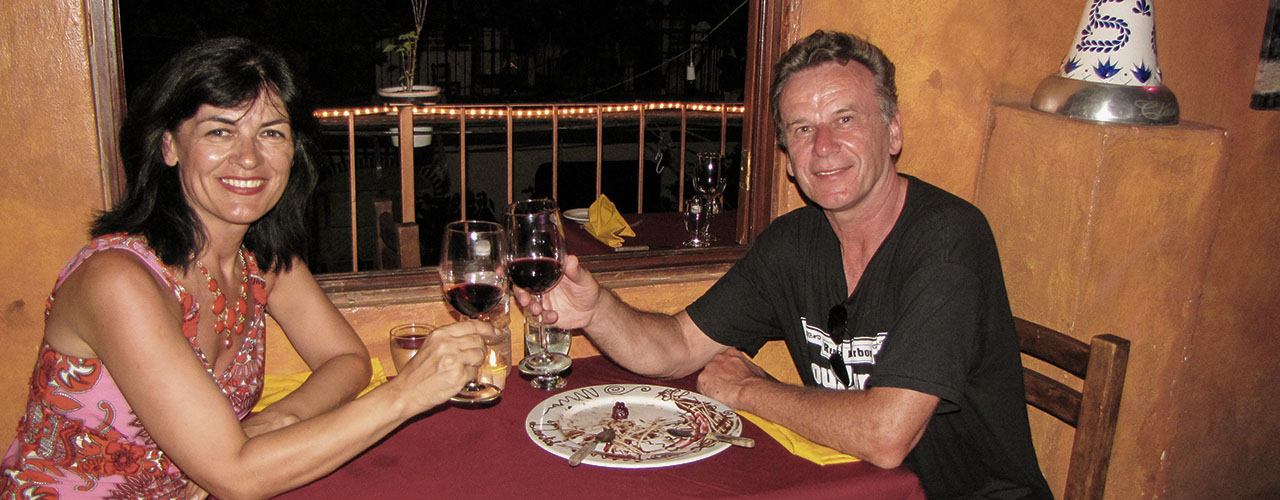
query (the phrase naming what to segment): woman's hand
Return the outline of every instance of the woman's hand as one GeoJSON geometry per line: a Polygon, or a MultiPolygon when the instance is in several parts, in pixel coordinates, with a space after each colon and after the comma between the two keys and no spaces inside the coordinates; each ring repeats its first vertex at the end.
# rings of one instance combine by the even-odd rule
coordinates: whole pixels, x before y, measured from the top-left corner
{"type": "Polygon", "coordinates": [[[484,339],[496,336],[497,332],[490,323],[476,320],[469,320],[440,327],[430,333],[422,347],[390,383],[398,384],[402,399],[406,398],[416,413],[440,404],[457,394],[466,383],[476,377],[486,353],[484,339]]]}

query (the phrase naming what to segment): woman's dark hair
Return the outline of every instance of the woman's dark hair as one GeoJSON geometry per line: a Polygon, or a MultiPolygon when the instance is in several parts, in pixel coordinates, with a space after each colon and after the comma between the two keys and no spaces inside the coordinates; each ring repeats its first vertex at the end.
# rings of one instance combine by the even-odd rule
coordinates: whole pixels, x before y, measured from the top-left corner
{"type": "Polygon", "coordinates": [[[242,38],[229,37],[207,40],[182,50],[146,81],[129,100],[128,111],[120,133],[120,149],[126,177],[126,194],[120,204],[98,215],[91,228],[92,237],[121,232],[145,236],[162,261],[171,266],[187,267],[208,237],[194,211],[186,201],[177,168],[166,165],[161,151],[164,132],[176,133],[180,123],[192,117],[203,104],[232,109],[250,103],[265,93],[274,93],[284,105],[294,139],[293,163],[285,189],[278,203],[260,219],[250,224],[243,243],[257,256],[260,267],[268,271],[290,268],[294,258],[304,258],[308,238],[305,222],[306,205],[317,181],[314,146],[316,123],[304,86],[281,54],[242,38]]]}
{"type": "Polygon", "coordinates": [[[830,62],[845,64],[853,60],[868,68],[873,74],[880,104],[880,112],[885,123],[889,123],[897,112],[897,92],[895,80],[895,66],[879,48],[865,39],[841,32],[829,32],[818,30],[795,44],[783,53],[776,65],[771,96],[771,113],[775,126],[779,145],[786,150],[785,131],[779,108],[782,91],[789,78],[796,72],[830,62]]]}

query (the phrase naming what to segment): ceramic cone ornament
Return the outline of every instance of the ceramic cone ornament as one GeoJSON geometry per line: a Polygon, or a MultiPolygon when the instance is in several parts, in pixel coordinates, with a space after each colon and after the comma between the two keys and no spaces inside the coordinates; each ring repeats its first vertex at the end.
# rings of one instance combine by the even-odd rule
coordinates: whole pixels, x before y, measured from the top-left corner
{"type": "Polygon", "coordinates": [[[1037,110],[1093,121],[1149,125],[1169,125],[1179,123],[1179,110],[1176,97],[1162,82],[1162,75],[1157,61],[1156,32],[1152,0],[1089,0],[1071,48],[1061,64],[1057,73],[1046,78],[1035,91],[1030,105],[1037,110]]]}

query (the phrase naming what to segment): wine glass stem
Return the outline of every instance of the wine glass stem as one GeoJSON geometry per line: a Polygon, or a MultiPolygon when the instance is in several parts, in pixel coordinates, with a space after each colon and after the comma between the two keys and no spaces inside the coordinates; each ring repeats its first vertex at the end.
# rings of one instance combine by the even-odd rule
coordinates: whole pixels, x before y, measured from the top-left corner
{"type": "Polygon", "coordinates": [[[549,340],[547,337],[545,329],[545,325],[542,320],[542,312],[543,302],[541,293],[536,293],[535,298],[539,307],[539,313],[535,318],[537,322],[538,326],[537,332],[538,338],[537,340],[541,349],[540,357],[545,358],[550,357],[549,346],[549,340]]]}
{"type": "MultiPolygon", "coordinates": [[[[481,368],[477,368],[477,374],[469,381],[464,386],[466,391],[477,392],[484,389],[486,385],[479,381],[479,371],[483,369],[483,364],[481,368]]],[[[487,322],[491,322],[491,317],[486,313],[481,313],[469,318],[472,319],[487,322]]],[[[488,349],[486,345],[486,359],[488,355],[488,349]]]]}

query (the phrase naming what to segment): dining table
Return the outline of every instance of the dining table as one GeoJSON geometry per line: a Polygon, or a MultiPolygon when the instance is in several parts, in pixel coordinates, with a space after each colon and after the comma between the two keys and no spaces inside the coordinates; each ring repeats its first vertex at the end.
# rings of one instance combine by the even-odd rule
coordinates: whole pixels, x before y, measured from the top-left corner
{"type": "MultiPolygon", "coordinates": [[[[683,214],[678,212],[621,213],[636,236],[624,237],[621,247],[613,248],[591,235],[585,228],[584,223],[565,218],[564,227],[565,242],[569,253],[580,256],[605,254],[631,251],[675,249],[684,248],[684,242],[689,239],[689,234],[685,227],[683,214]]],[[[735,236],[737,217],[737,210],[724,210],[711,218],[709,231],[712,238],[710,247],[731,246],[736,245],[735,236]]]]}
{"type": "Polygon", "coordinates": [[[282,499],[410,499],[431,498],[452,499],[537,498],[618,500],[647,498],[662,499],[924,499],[924,493],[916,475],[906,468],[883,469],[862,461],[822,465],[796,455],[747,419],[741,419],[741,435],[755,440],[755,447],[721,447],[721,451],[690,462],[644,468],[622,468],[588,462],[572,468],[564,457],[549,452],[531,438],[528,430],[530,412],[549,398],[563,398],[577,390],[610,384],[641,384],[695,391],[697,373],[678,379],[653,379],[630,372],[600,355],[573,359],[563,388],[551,391],[534,388],[518,370],[509,371],[502,397],[492,405],[471,407],[446,404],[410,419],[392,433],[333,472],[309,484],[276,497],[282,499]]]}

